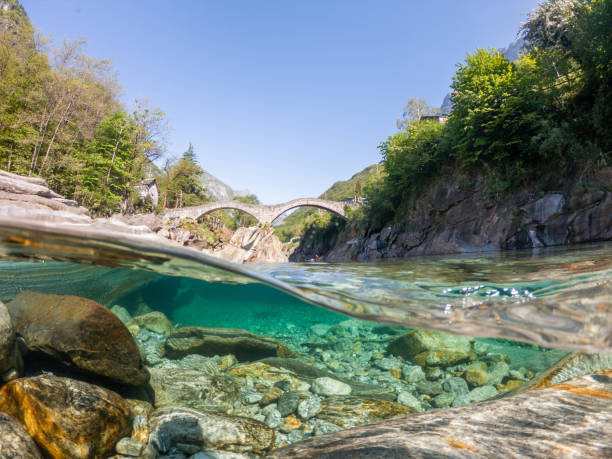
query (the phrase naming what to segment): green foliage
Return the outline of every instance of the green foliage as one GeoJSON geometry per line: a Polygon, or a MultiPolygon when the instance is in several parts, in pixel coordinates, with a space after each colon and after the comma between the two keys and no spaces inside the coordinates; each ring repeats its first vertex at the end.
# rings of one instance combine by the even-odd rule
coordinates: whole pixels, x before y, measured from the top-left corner
{"type": "Polygon", "coordinates": [[[157,109],[148,109],[144,103],[138,103],[135,111],[128,115],[118,101],[118,87],[108,60],[95,60],[85,54],[83,41],[67,42],[58,47],[46,46],[44,53],[42,45],[34,36],[32,27],[18,2],[10,0],[0,12],[0,167],[18,174],[44,177],[53,190],[88,207],[94,215],[105,215],[122,210],[131,211],[151,205],[139,202],[135,188],[149,173],[151,162],[163,153],[164,114],[157,109]]]}
{"type": "Polygon", "coordinates": [[[161,199],[160,205],[164,208],[174,208],[199,205],[210,201],[205,189],[202,185],[199,177],[203,171],[200,166],[187,156],[185,154],[177,160],[168,160],[164,166],[162,174],[157,178],[161,199]]]}

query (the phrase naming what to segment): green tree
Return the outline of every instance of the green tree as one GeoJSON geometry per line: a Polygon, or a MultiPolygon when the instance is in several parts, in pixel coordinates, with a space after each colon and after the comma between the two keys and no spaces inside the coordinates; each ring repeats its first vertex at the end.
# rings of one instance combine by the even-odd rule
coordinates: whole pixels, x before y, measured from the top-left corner
{"type": "Polygon", "coordinates": [[[410,98],[406,103],[401,118],[396,121],[397,129],[405,129],[409,124],[419,120],[422,116],[433,115],[439,111],[439,108],[435,108],[428,105],[424,99],[416,98],[410,98]]]}

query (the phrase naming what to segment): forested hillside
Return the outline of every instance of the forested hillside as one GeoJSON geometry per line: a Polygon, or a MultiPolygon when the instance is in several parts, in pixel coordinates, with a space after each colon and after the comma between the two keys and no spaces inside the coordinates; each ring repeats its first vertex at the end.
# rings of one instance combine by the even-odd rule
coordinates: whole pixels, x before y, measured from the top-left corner
{"type": "Polygon", "coordinates": [[[120,211],[151,208],[150,204],[140,202],[134,188],[143,178],[158,174],[162,187],[163,202],[168,206],[202,201],[207,198],[203,189],[195,177],[201,170],[194,160],[193,150],[186,152],[180,159],[167,160],[162,171],[151,163],[165,155],[166,120],[163,111],[139,100],[129,109],[119,101],[120,88],[110,61],[93,59],[85,53],[85,41],[52,43],[34,30],[24,10],[16,0],[1,0],[0,11],[0,168],[22,175],[44,177],[53,190],[82,204],[98,215],[120,211]]]}

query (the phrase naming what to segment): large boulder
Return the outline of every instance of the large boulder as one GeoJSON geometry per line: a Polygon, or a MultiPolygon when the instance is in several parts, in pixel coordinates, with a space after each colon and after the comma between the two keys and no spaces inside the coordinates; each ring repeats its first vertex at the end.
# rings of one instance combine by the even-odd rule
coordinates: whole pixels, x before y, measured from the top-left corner
{"type": "Polygon", "coordinates": [[[41,453],[33,440],[23,428],[21,425],[5,413],[0,413],[0,457],[14,459],[42,459],[41,453]]]}
{"type": "Polygon", "coordinates": [[[172,358],[181,358],[190,354],[198,354],[210,356],[232,354],[240,361],[252,361],[268,357],[290,357],[294,354],[282,343],[276,339],[251,333],[244,330],[200,327],[183,327],[168,337],[164,347],[166,356],[172,358]]]}
{"type": "Polygon", "coordinates": [[[204,411],[213,411],[225,413],[233,409],[234,402],[240,395],[239,387],[232,377],[224,375],[210,375],[200,371],[177,368],[153,368],[151,372],[150,384],[155,394],[155,407],[176,406],[187,407],[204,411]]]}
{"type": "Polygon", "coordinates": [[[0,379],[3,381],[8,381],[19,376],[23,369],[23,363],[21,355],[18,348],[14,331],[10,315],[5,305],[0,301],[0,379]]]}
{"type": "Polygon", "coordinates": [[[131,429],[129,408],[126,402],[116,393],[88,383],[49,375],[18,379],[8,383],[0,389],[0,411],[7,413],[23,426],[46,456],[54,457],[89,458],[107,457],[112,454],[116,442],[121,438],[129,435],[131,429]]]}
{"type": "Polygon", "coordinates": [[[390,343],[387,349],[389,353],[400,356],[422,366],[431,366],[435,365],[444,366],[448,366],[461,361],[471,359],[475,359],[476,355],[472,348],[473,340],[467,337],[454,335],[437,331],[417,328],[401,336],[390,343]]]}
{"type": "Polygon", "coordinates": [[[44,353],[63,363],[88,373],[105,377],[123,384],[142,385],[148,381],[150,375],[142,362],[138,348],[132,336],[126,327],[115,314],[92,300],[70,295],[61,296],[31,292],[23,292],[7,305],[17,334],[21,337],[29,350],[44,353]]]}
{"type": "Polygon", "coordinates": [[[206,413],[184,408],[177,408],[169,407],[160,409],[154,412],[149,421],[150,429],[149,443],[160,453],[168,453],[177,444],[192,445],[201,449],[209,449],[262,454],[266,452],[273,446],[274,438],[274,431],[261,422],[244,417],[232,416],[215,413],[206,413]]]}

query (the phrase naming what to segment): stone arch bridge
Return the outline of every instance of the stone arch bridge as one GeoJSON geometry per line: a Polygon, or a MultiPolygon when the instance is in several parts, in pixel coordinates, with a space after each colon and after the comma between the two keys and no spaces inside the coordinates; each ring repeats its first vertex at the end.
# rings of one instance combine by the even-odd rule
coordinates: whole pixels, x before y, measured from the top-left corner
{"type": "Polygon", "coordinates": [[[165,217],[170,218],[188,218],[197,219],[213,211],[224,209],[233,209],[242,211],[254,217],[262,224],[270,224],[277,218],[288,210],[298,207],[308,206],[327,210],[345,219],[347,218],[345,207],[353,207],[355,204],[351,202],[345,202],[331,201],[314,198],[300,198],[285,203],[274,205],[269,205],[249,204],[236,201],[220,201],[208,203],[197,206],[178,208],[170,210],[165,213],[165,217]]]}

